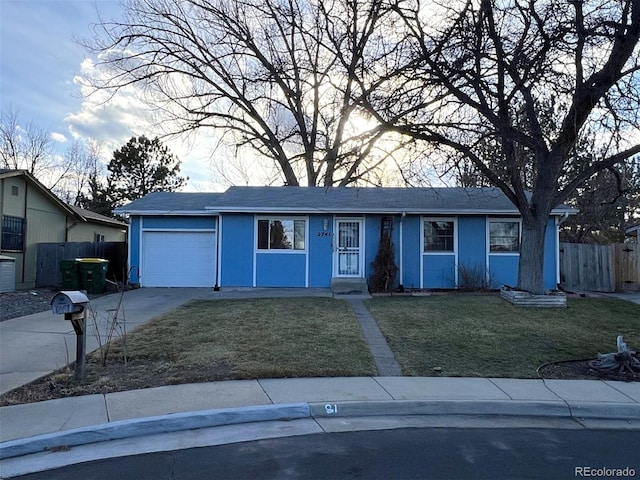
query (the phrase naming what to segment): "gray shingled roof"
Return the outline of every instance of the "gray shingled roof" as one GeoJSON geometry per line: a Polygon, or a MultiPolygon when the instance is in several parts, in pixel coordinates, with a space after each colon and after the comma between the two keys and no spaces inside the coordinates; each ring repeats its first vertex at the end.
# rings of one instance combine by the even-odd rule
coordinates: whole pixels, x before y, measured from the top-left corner
{"type": "Polygon", "coordinates": [[[115,226],[121,226],[127,229],[128,225],[125,223],[116,219],[104,216],[95,212],[78,207],[70,205],[70,208],[76,213],[81,216],[85,219],[90,222],[98,223],[115,226]]]}
{"type": "MultiPolygon", "coordinates": [[[[460,213],[479,213],[518,214],[517,209],[498,188],[413,188],[291,187],[231,187],[224,193],[191,193],[163,192],[153,193],[116,210],[117,213],[138,213],[219,212],[252,212],[311,213],[315,212],[332,213],[441,213],[449,214],[460,213]]],[[[571,208],[561,205],[555,212],[573,212],[571,208]]]]}
{"type": "Polygon", "coordinates": [[[151,213],[155,213],[205,212],[207,207],[216,205],[222,193],[197,193],[175,192],[153,192],[140,199],[134,201],[127,205],[114,209],[115,213],[147,212],[151,213]]]}

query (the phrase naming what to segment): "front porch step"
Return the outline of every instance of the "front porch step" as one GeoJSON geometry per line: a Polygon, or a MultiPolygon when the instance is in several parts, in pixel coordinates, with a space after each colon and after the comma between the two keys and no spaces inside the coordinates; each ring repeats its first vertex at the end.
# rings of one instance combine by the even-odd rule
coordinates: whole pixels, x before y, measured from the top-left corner
{"type": "Polygon", "coordinates": [[[368,286],[365,278],[350,278],[334,277],[331,281],[331,289],[334,295],[369,295],[368,286]]]}

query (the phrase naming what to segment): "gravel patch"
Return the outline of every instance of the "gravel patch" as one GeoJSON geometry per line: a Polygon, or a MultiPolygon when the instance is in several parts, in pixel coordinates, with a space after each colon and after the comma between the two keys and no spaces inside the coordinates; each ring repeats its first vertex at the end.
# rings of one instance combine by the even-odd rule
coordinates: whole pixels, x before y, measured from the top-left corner
{"type": "MultiPolygon", "coordinates": [[[[37,288],[28,290],[0,293],[0,322],[7,320],[50,310],[50,302],[54,295],[60,291],[59,289],[45,288],[37,288]]],[[[96,294],[88,294],[89,299],[97,298],[102,295],[96,294]]]]}
{"type": "Polygon", "coordinates": [[[59,291],[48,288],[39,288],[30,290],[11,292],[0,293],[0,321],[4,321],[10,319],[33,314],[49,310],[52,297],[59,291]]]}

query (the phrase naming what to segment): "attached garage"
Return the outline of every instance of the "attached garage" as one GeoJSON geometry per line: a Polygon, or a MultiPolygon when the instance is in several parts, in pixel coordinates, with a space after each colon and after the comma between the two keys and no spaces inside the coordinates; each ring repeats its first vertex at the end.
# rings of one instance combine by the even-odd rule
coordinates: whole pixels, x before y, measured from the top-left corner
{"type": "Polygon", "coordinates": [[[213,287],[216,283],[216,231],[188,231],[142,231],[142,238],[140,284],[146,287],[213,287]]]}

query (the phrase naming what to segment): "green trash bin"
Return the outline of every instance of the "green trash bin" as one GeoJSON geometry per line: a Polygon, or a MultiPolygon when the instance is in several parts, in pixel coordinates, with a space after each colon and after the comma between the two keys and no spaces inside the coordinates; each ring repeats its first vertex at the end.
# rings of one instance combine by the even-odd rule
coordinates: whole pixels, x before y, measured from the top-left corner
{"type": "Polygon", "coordinates": [[[78,261],[78,265],[80,281],[80,288],[86,290],[88,294],[99,294],[104,292],[106,275],[108,267],[108,260],[97,258],[80,258],[78,261]]]}
{"type": "Polygon", "coordinates": [[[62,290],[80,290],[80,281],[78,265],[78,259],[66,259],[60,261],[59,267],[62,274],[62,290]]]}

